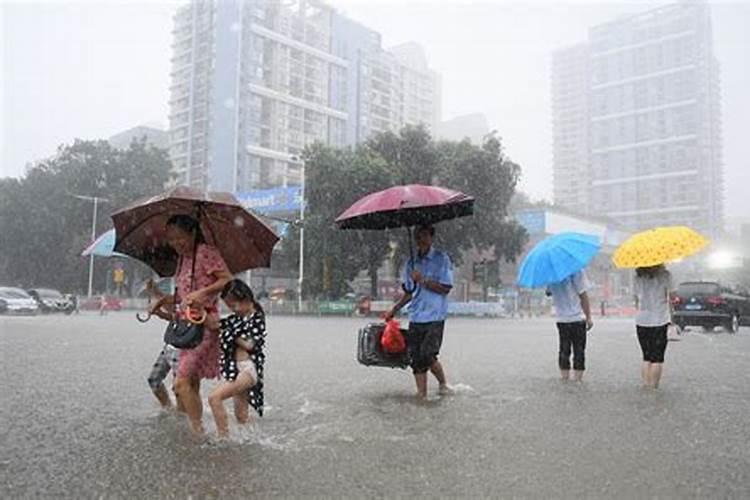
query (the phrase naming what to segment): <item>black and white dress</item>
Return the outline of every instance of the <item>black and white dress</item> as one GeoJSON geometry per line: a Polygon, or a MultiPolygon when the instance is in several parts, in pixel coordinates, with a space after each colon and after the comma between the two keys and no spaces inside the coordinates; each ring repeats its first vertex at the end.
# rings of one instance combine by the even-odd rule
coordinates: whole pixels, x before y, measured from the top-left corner
{"type": "Polygon", "coordinates": [[[255,409],[259,416],[263,415],[264,400],[263,391],[263,374],[265,357],[264,348],[266,334],[265,317],[261,312],[257,311],[251,315],[246,317],[237,314],[233,314],[221,320],[220,325],[220,338],[221,356],[220,363],[222,375],[225,380],[232,381],[236,379],[239,373],[236,360],[236,351],[239,347],[235,341],[238,337],[242,339],[253,343],[253,348],[249,355],[256,368],[257,376],[257,383],[248,390],[247,398],[250,405],[255,409]]]}

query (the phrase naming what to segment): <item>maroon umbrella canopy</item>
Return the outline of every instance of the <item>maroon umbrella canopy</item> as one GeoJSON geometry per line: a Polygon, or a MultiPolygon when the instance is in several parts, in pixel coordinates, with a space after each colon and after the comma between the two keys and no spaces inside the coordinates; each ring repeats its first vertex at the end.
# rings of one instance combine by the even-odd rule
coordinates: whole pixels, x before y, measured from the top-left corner
{"type": "Polygon", "coordinates": [[[433,224],[441,221],[473,214],[474,198],[461,192],[441,187],[414,184],[410,185],[396,186],[370,194],[357,201],[335,220],[340,229],[381,229],[433,224]]]}
{"type": "Polygon", "coordinates": [[[244,208],[232,194],[221,192],[204,193],[181,185],[161,194],[140,200],[112,215],[116,234],[115,251],[129,255],[146,263],[162,276],[170,276],[175,273],[177,265],[177,255],[166,242],[166,222],[171,216],[180,214],[189,215],[199,220],[202,233],[207,243],[218,249],[233,274],[249,269],[269,266],[272,250],[279,238],[266,224],[244,208]]]}

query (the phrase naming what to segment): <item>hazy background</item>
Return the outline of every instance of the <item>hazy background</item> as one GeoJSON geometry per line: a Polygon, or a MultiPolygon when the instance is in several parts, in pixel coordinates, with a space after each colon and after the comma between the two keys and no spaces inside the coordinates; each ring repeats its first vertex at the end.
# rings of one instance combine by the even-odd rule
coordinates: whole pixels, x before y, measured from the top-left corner
{"type": "MultiPolygon", "coordinates": [[[[181,2],[90,1],[0,2],[0,68],[3,74],[0,86],[0,176],[21,176],[25,164],[52,154],[58,145],[76,138],[103,138],[141,123],[167,127],[172,13],[181,2]]],[[[551,198],[551,149],[550,64],[552,50],[586,40],[588,27],[623,15],[674,2],[609,2],[431,1],[335,0],[327,2],[382,34],[385,47],[413,39],[425,48],[431,66],[443,76],[443,120],[465,113],[482,112],[503,137],[508,154],[524,167],[522,189],[537,198],[551,198]]],[[[728,216],[750,215],[750,198],[742,194],[743,186],[747,183],[750,146],[747,135],[750,112],[750,55],[750,2],[712,2],[715,50],[722,67],[724,142],[728,216]]]]}

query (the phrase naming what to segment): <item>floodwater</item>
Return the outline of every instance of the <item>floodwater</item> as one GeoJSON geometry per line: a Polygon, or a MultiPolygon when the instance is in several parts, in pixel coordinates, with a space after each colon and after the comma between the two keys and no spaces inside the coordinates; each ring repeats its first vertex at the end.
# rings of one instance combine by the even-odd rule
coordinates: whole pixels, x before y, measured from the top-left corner
{"type": "MultiPolygon", "coordinates": [[[[0,402],[0,497],[133,498],[335,497],[718,498],[750,498],[750,329],[742,328],[738,334],[690,332],[669,344],[662,387],[658,392],[639,388],[640,353],[631,320],[600,320],[589,338],[587,375],[584,384],[563,383],[556,378],[556,333],[551,319],[513,320],[449,319],[441,358],[457,394],[440,399],[431,380],[429,401],[420,405],[413,400],[413,379],[407,371],[364,367],[355,363],[356,332],[366,319],[270,317],[266,372],[266,416],[254,427],[232,427],[229,441],[192,438],[183,417],[158,409],[145,379],[158,352],[163,324],[154,320],[143,326],[129,313],[113,313],[105,317],[84,314],[70,317],[0,318],[0,402]]],[[[209,411],[203,414],[209,436],[216,432],[209,411]]]]}

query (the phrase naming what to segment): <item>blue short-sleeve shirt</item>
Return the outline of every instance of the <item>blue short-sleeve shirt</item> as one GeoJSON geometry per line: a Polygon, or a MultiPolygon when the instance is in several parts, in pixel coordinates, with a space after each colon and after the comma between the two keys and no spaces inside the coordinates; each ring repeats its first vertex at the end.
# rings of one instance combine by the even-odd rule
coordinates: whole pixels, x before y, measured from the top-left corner
{"type": "MultiPolygon", "coordinates": [[[[413,270],[419,271],[425,278],[449,287],[453,287],[453,265],[450,258],[445,252],[432,248],[423,257],[417,256],[406,263],[402,272],[402,282],[406,290],[414,289],[414,283],[410,275],[413,270]]],[[[422,323],[446,320],[448,309],[448,296],[437,293],[420,285],[412,294],[412,298],[409,304],[409,322],[422,323]]]]}

